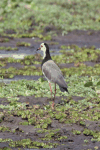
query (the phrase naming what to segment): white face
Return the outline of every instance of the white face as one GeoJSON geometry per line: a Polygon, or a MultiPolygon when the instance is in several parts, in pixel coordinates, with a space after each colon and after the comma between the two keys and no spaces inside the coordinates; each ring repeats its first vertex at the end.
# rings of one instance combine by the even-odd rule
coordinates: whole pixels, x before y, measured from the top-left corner
{"type": "Polygon", "coordinates": [[[45,58],[46,54],[46,47],[43,42],[40,46],[41,51],[43,51],[43,58],[45,58]]]}

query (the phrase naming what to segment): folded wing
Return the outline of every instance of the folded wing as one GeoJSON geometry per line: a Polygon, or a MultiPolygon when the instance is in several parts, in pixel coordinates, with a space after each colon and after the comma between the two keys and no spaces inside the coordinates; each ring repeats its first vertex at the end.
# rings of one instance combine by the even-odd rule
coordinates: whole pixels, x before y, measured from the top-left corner
{"type": "Polygon", "coordinates": [[[48,80],[51,82],[53,82],[59,85],[59,87],[62,92],[67,91],[68,92],[67,88],[68,88],[63,76],[62,73],[59,68],[54,62],[55,61],[49,60],[48,61],[44,63],[42,67],[42,71],[45,76],[47,79],[48,80]]]}

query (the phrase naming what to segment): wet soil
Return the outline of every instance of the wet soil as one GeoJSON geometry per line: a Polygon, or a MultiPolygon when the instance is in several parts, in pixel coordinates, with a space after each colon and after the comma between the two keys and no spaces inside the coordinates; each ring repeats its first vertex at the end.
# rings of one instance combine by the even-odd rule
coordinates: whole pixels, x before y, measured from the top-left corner
{"type": "MultiPolygon", "coordinates": [[[[8,63],[6,64],[7,65],[1,68],[5,68],[8,69],[9,67],[11,67],[11,66],[18,69],[20,68],[23,68],[24,67],[24,65],[22,65],[20,63],[8,63]]],[[[68,64],[58,64],[58,65],[60,68],[70,68],[70,67],[75,67],[75,64],[74,63],[68,63],[68,64]]],[[[92,67],[97,64],[96,62],[87,61],[87,62],[81,62],[87,66],[92,66],[92,67]]],[[[35,66],[37,68],[41,67],[41,64],[35,64],[33,66],[35,66]]],[[[29,65],[30,66],[30,65],[29,65]]],[[[32,65],[31,66],[32,66],[32,65]]]]}
{"type": "MultiPolygon", "coordinates": [[[[51,98],[46,98],[48,97],[43,98],[45,97],[40,97],[36,98],[33,96],[26,96],[28,97],[19,96],[20,100],[19,98],[19,102],[23,103],[24,102],[28,103],[30,106],[35,105],[41,105],[41,106],[49,104],[50,100],[52,102],[51,98]]],[[[55,100],[55,104],[60,104],[64,102],[60,100],[63,98],[67,98],[66,99],[68,98],[66,96],[62,96],[58,97],[56,96],[55,100]]],[[[74,101],[75,99],[76,103],[78,100],[81,100],[85,98],[83,97],[74,96],[72,97],[74,101]]]]}
{"type": "MultiPolygon", "coordinates": [[[[62,136],[66,136],[69,138],[65,139],[61,139],[63,140],[58,141],[59,145],[57,148],[53,148],[52,150],[62,150],[60,149],[68,150],[66,149],[76,150],[80,149],[80,150],[84,149],[85,150],[90,149],[94,150],[95,145],[96,146],[99,147],[100,145],[100,143],[91,141],[92,137],[92,136],[83,135],[82,133],[79,135],[73,135],[72,131],[75,130],[81,131],[81,133],[84,129],[85,128],[98,131],[100,130],[99,123],[100,125],[100,122],[96,121],[88,121],[88,119],[85,123],[87,124],[84,126],[80,125],[76,123],[77,124],[69,124],[59,123],[58,120],[54,119],[51,124],[49,128],[50,129],[56,129],[60,128],[59,135],[62,136]],[[84,144],[84,140],[88,140],[88,142],[84,144]]],[[[16,141],[24,139],[30,139],[34,141],[36,141],[37,137],[39,140],[37,141],[42,142],[41,139],[42,138],[44,137],[45,133],[38,133],[37,130],[39,129],[35,128],[34,129],[34,125],[20,125],[20,122],[24,122],[25,120],[25,119],[23,120],[19,115],[19,117],[15,115],[9,115],[7,114],[2,110],[5,114],[3,120],[0,124],[0,126],[4,126],[9,128],[11,131],[9,132],[7,131],[3,131],[5,132],[0,131],[0,138],[5,139],[9,138],[13,140],[14,141],[16,141]],[[14,131],[16,132],[13,132],[14,131]]],[[[19,96],[19,102],[23,103],[24,102],[29,103],[27,109],[31,106],[41,105],[41,109],[44,104],[48,104],[50,100],[51,99],[45,98],[36,98],[33,96],[23,97],[25,96],[19,96]]],[[[0,143],[0,148],[10,147],[7,141],[2,143],[0,143]]],[[[0,104],[4,104],[4,105],[8,104],[5,98],[0,98],[0,104]]],[[[80,100],[84,99],[83,97],[73,96],[73,100],[77,101],[80,100]]],[[[61,104],[61,97],[56,97],[55,102],[61,104]]],[[[50,140],[51,144],[52,143],[56,142],[54,140],[50,140]]],[[[17,148],[12,148],[11,146],[11,149],[15,149],[17,148]]],[[[42,150],[46,150],[42,148],[43,149],[39,148],[42,150]]],[[[18,147],[22,149],[24,148],[20,147],[18,147]]],[[[46,142],[46,140],[43,141],[46,142]]]]}
{"type": "Polygon", "coordinates": [[[57,42],[61,42],[62,46],[64,44],[69,45],[74,44],[80,46],[80,47],[85,46],[91,46],[95,45],[97,47],[95,48],[100,48],[100,31],[91,31],[93,30],[87,31],[76,30],[71,32],[70,32],[65,36],[58,36],[54,38],[55,42],[57,39],[57,42]]]}
{"type": "MultiPolygon", "coordinates": [[[[60,136],[66,136],[69,138],[58,141],[59,145],[57,148],[51,148],[51,150],[85,150],[89,149],[94,150],[96,146],[99,150],[100,148],[100,142],[92,141],[90,140],[94,137],[90,136],[85,135],[82,133],[79,135],[74,135],[72,132],[74,129],[82,132],[85,128],[87,128],[91,130],[95,130],[100,131],[100,122],[98,121],[85,121],[86,125],[84,126],[77,124],[69,124],[59,123],[58,120],[54,119],[51,124],[50,129],[55,129],[60,128],[60,136]],[[84,140],[88,140],[87,144],[86,142],[85,144],[84,140]]],[[[37,133],[37,128],[34,128],[34,125],[20,125],[20,121],[21,122],[25,121],[20,116],[10,115],[4,112],[6,111],[2,109],[0,109],[0,113],[1,112],[5,113],[3,120],[0,124],[0,126],[5,126],[10,128],[11,132],[5,131],[4,132],[0,131],[0,138],[5,139],[9,138],[15,141],[23,139],[30,139],[36,141],[36,139],[40,138],[40,142],[45,133],[39,134],[41,133],[37,133]],[[16,130],[15,131],[15,132],[12,131],[16,130]]],[[[70,32],[65,36],[63,36],[59,35],[55,37],[51,37],[53,42],[59,42],[59,44],[57,45],[50,45],[51,50],[52,49],[58,49],[62,45],[66,45],[75,44],[79,46],[91,46],[95,44],[96,48],[100,48],[100,31],[79,31],[75,30],[77,31],[70,32]]],[[[34,107],[39,104],[42,109],[44,105],[48,105],[51,100],[46,97],[38,98],[33,97],[35,96],[30,96],[26,97],[22,96],[18,96],[19,98],[18,102],[25,103],[26,101],[27,107],[28,110],[31,106],[34,107]]],[[[36,42],[33,39],[29,38],[19,38],[21,39],[15,38],[10,38],[9,37],[10,41],[5,43],[0,42],[0,46],[7,46],[16,47],[16,43],[20,41],[21,43],[22,41],[31,43],[31,50],[34,51],[39,47],[40,41],[36,42]]],[[[9,147],[16,150],[18,148],[13,148],[9,146],[9,142],[1,142],[0,144],[0,148],[7,148],[9,147]]],[[[24,66],[17,63],[9,63],[11,64],[7,64],[6,68],[8,68],[11,66],[18,68],[20,68],[24,66]]],[[[59,64],[60,68],[67,67],[75,67],[73,62],[69,64],[59,64]]],[[[6,98],[0,98],[0,104],[6,105],[10,104],[9,103],[6,98]]],[[[61,101],[61,97],[56,97],[55,102],[57,104],[63,104],[63,101],[61,101]]],[[[95,62],[85,62],[83,63],[89,66],[93,66],[97,63],[95,62]]],[[[85,98],[81,97],[73,96],[73,100],[76,101],[84,99],[85,98]]],[[[43,41],[43,42],[47,42],[48,44],[52,41],[43,41]]],[[[55,141],[56,140],[52,140],[49,142],[54,143],[55,141]]],[[[40,148],[38,149],[45,150],[45,148],[44,148],[40,148]]],[[[38,37],[34,39],[38,40],[38,37]]],[[[17,147],[22,149],[24,149],[21,147],[17,147]]],[[[99,59],[98,57],[98,61],[99,63],[99,59]]],[[[19,78],[23,79],[21,77],[21,76],[19,78]]],[[[31,79],[30,77],[29,75],[29,79],[31,79]]],[[[48,30],[44,31],[47,32],[47,31],[48,30]]],[[[41,65],[36,65],[39,66],[41,65]]]]}
{"type": "MultiPolygon", "coordinates": [[[[50,41],[43,41],[38,39],[40,38],[33,38],[35,39],[29,38],[9,38],[9,41],[9,42],[4,43],[0,42],[0,46],[3,46],[8,47],[8,46],[12,47],[16,47],[16,43],[18,42],[22,42],[23,41],[31,44],[31,47],[29,47],[33,49],[33,51],[37,49],[40,46],[38,45],[42,43],[40,42],[47,42],[50,46],[51,49],[52,47],[56,49],[57,48],[59,48],[59,46],[64,45],[69,45],[74,44],[82,47],[83,46],[93,46],[93,45],[97,47],[95,48],[100,48],[100,31],[91,31],[93,30],[87,31],[80,30],[76,30],[71,32],[70,32],[66,35],[62,36],[60,33],[58,36],[52,37],[52,40],[50,41]],[[54,42],[58,42],[59,44],[60,45],[55,45],[49,44],[53,41],[54,42]],[[37,40],[36,42],[34,41],[37,40]]],[[[9,37],[9,34],[8,36],[9,37]]]]}
{"type": "MultiPolygon", "coordinates": [[[[77,66],[73,63],[70,63],[66,64],[59,64],[57,65],[61,68],[68,68],[75,67],[77,66]]],[[[82,64],[85,64],[87,66],[92,66],[92,67],[96,64],[98,63],[95,62],[88,61],[86,62],[82,62],[82,64]]]]}

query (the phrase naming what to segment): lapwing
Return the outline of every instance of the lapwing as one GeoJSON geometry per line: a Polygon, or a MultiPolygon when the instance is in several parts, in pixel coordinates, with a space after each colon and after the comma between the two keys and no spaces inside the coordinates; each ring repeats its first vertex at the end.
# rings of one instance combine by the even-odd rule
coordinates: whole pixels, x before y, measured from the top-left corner
{"type": "Polygon", "coordinates": [[[49,48],[49,46],[45,43],[41,43],[39,49],[38,47],[37,51],[39,50],[43,51],[43,58],[41,66],[42,70],[43,73],[46,79],[48,80],[50,88],[51,94],[51,100],[52,98],[52,92],[51,83],[52,81],[55,85],[55,90],[54,97],[52,105],[52,108],[54,108],[54,104],[56,103],[54,103],[56,92],[56,84],[57,84],[62,92],[66,92],[64,91],[68,92],[68,87],[65,81],[61,71],[59,67],[55,64],[50,55],[49,48]]]}

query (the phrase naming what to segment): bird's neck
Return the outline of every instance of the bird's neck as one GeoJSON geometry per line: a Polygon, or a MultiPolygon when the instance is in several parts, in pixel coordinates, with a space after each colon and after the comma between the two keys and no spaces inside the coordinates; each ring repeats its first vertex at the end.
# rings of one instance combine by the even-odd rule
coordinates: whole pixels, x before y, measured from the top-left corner
{"type": "Polygon", "coordinates": [[[52,59],[49,52],[47,52],[44,56],[41,66],[47,61],[52,59]]]}

